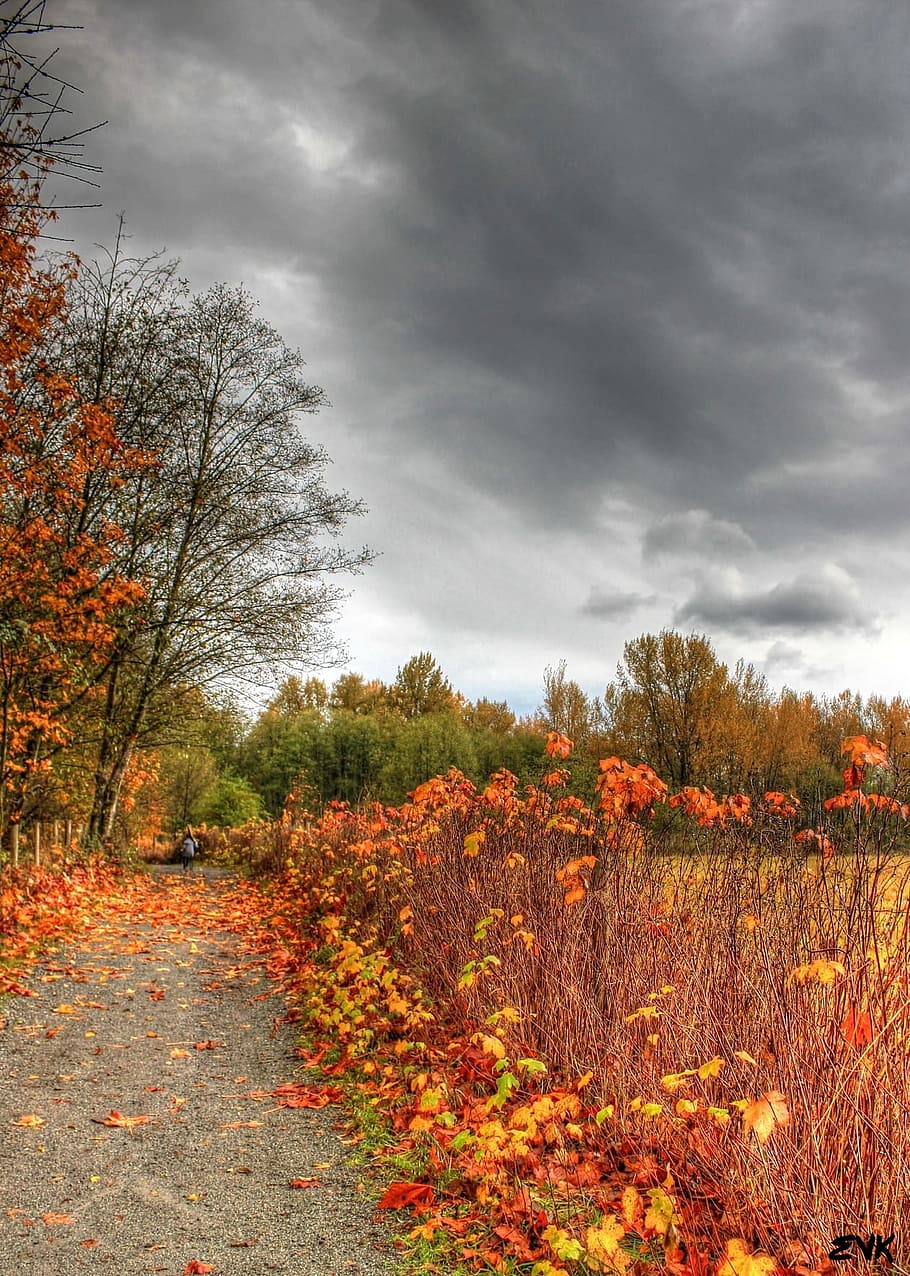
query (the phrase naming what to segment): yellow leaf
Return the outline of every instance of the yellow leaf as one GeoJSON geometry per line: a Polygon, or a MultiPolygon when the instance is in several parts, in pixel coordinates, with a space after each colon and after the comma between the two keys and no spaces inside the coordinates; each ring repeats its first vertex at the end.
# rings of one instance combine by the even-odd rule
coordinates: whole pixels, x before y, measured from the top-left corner
{"type": "Polygon", "coordinates": [[[676,1102],[675,1109],[678,1115],[683,1117],[693,1115],[698,1111],[698,1102],[686,1099],[681,1099],[676,1102]]]}
{"type": "Polygon", "coordinates": [[[742,1114],[743,1125],[747,1133],[754,1132],[759,1142],[764,1144],[777,1126],[786,1126],[789,1122],[790,1116],[784,1095],[778,1091],[771,1091],[746,1106],[742,1114]]]}
{"type": "Polygon", "coordinates": [[[587,1228],[585,1235],[586,1265],[597,1272],[625,1272],[630,1257],[619,1248],[619,1243],[625,1234],[625,1229],[620,1221],[614,1215],[603,1221],[600,1226],[587,1228]]]}
{"type": "Polygon", "coordinates": [[[668,1240],[672,1237],[675,1225],[679,1220],[675,1210],[675,1203],[673,1198],[661,1188],[657,1187],[649,1190],[647,1194],[651,1203],[646,1212],[644,1221],[645,1227],[650,1229],[660,1236],[666,1236],[668,1240]]]}
{"type": "Polygon", "coordinates": [[[635,1186],[629,1185],[623,1189],[621,1197],[621,1206],[623,1218],[629,1227],[633,1226],[642,1209],[642,1203],[640,1194],[635,1186]]]}
{"type": "Polygon", "coordinates": [[[746,1051],[736,1051],[733,1056],[741,1061],[756,1067],[758,1066],[758,1062],[746,1051]]]}
{"type": "Polygon", "coordinates": [[[713,1059],[700,1066],[697,1070],[698,1077],[703,1080],[718,1076],[721,1070],[725,1064],[725,1060],[716,1055],[713,1059]]]}
{"type": "Polygon", "coordinates": [[[738,1239],[729,1239],[726,1248],[726,1256],[718,1267],[717,1276],[770,1276],[777,1266],[775,1260],[766,1255],[748,1253],[744,1240],[738,1239]]]}
{"type": "Polygon", "coordinates": [[[467,857],[475,857],[479,854],[480,848],[485,840],[485,833],[482,829],[466,836],[464,840],[464,855],[467,857]]]}
{"type": "Polygon", "coordinates": [[[840,962],[819,958],[808,964],[795,968],[788,977],[787,984],[788,988],[794,982],[806,983],[811,981],[815,981],[822,985],[831,985],[838,976],[846,973],[845,968],[840,962]]]}
{"type": "Polygon", "coordinates": [[[688,1070],[677,1074],[668,1074],[662,1077],[660,1083],[662,1087],[669,1093],[674,1093],[685,1086],[694,1074],[693,1070],[688,1070]]]}
{"type": "Polygon", "coordinates": [[[476,1044],[480,1044],[483,1051],[499,1060],[505,1058],[506,1050],[504,1044],[499,1038],[489,1035],[481,1033],[475,1033],[471,1040],[476,1044]]]}

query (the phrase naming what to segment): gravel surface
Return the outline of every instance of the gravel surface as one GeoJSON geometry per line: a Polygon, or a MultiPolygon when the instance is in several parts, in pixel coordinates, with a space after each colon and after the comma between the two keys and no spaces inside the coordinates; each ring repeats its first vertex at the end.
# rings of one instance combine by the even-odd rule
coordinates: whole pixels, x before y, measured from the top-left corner
{"type": "Polygon", "coordinates": [[[188,1269],[237,1276],[280,1272],[295,1276],[378,1276],[392,1272],[390,1233],[373,1215],[365,1172],[346,1164],[336,1105],[315,1110],[282,1106],[281,1096],[262,1095],[285,1083],[315,1084],[293,1053],[293,1030],[272,1028],[283,1010],[259,961],[241,952],[236,936],[218,928],[217,898],[232,882],[197,868],[188,881],[167,871],[156,875],[149,900],[99,922],[34,968],[25,981],[39,996],[0,1000],[0,1276],[68,1276],[81,1272],[160,1273],[177,1276],[188,1269]],[[113,1113],[151,1119],[131,1127],[99,1124],[113,1113]],[[314,1185],[292,1190],[291,1179],[318,1179],[314,1185]]]}

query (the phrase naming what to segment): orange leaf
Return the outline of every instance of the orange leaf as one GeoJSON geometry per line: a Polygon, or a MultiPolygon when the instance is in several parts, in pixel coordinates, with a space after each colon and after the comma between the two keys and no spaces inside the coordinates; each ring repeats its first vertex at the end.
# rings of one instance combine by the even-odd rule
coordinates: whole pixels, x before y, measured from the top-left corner
{"type": "Polygon", "coordinates": [[[321,1184],[321,1180],[317,1177],[312,1177],[308,1178],[296,1178],[288,1181],[288,1187],[295,1189],[304,1189],[314,1187],[321,1184]]]}
{"type": "Polygon", "coordinates": [[[150,1123],[152,1118],[147,1115],[139,1115],[134,1117],[126,1116],[116,1110],[112,1110],[106,1118],[90,1118],[93,1122],[109,1127],[124,1128],[131,1131],[135,1127],[150,1123]]]}
{"type": "Polygon", "coordinates": [[[397,1182],[390,1184],[378,1203],[377,1208],[382,1209],[400,1209],[412,1206],[416,1208],[430,1206],[434,1200],[434,1190],[431,1185],[411,1182],[397,1182]]]}
{"type": "Polygon", "coordinates": [[[846,1041],[859,1050],[871,1043],[873,1036],[871,1016],[868,1011],[859,1011],[855,1005],[851,1005],[850,1009],[840,1025],[840,1029],[846,1041]]]}
{"type": "Polygon", "coordinates": [[[72,1215],[61,1213],[49,1212],[42,1215],[42,1220],[47,1226],[70,1225],[74,1222],[72,1215]]]}
{"type": "Polygon", "coordinates": [[[16,1121],[11,1123],[16,1126],[28,1128],[39,1128],[45,1124],[45,1119],[37,1114],[27,1114],[19,1117],[16,1121]]]}
{"type": "Polygon", "coordinates": [[[198,1260],[190,1260],[182,1271],[182,1276],[206,1276],[206,1274],[216,1272],[215,1266],[198,1260]]]}
{"type": "Polygon", "coordinates": [[[194,1043],[194,1049],[198,1051],[211,1050],[218,1048],[221,1044],[221,1042],[216,1040],[207,1040],[194,1043]]]}
{"type": "Polygon", "coordinates": [[[748,1134],[754,1132],[759,1142],[764,1144],[777,1126],[786,1126],[789,1122],[790,1116],[784,1095],[778,1091],[771,1091],[747,1106],[742,1115],[743,1124],[748,1134]]]}

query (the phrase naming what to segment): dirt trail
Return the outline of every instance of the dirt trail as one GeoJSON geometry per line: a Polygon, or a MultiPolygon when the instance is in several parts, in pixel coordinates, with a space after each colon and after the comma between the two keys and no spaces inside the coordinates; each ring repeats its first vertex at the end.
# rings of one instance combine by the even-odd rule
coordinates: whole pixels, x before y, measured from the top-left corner
{"type": "Polygon", "coordinates": [[[233,887],[230,880],[197,871],[191,881],[163,872],[31,971],[25,983],[39,996],[0,1000],[0,1276],[68,1276],[79,1272],[156,1273],[178,1276],[188,1270],[235,1276],[280,1272],[295,1276],[380,1276],[391,1271],[388,1234],[376,1223],[362,1187],[363,1172],[346,1164],[344,1144],[332,1128],[340,1109],[284,1105],[324,1101],[296,1057],[291,1029],[273,1033],[273,1022],[283,1011],[261,966],[224,927],[219,909],[233,887]],[[143,1122],[104,1125],[114,1112],[143,1122]],[[292,1179],[316,1180],[310,1187],[290,1188],[292,1179]],[[299,1088],[276,1096],[270,1092],[293,1083],[299,1088]]]}

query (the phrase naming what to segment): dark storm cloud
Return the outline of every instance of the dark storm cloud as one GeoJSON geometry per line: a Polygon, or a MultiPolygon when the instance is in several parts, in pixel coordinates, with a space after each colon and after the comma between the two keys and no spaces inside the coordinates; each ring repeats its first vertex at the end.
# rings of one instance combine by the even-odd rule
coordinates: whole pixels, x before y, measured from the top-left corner
{"type": "Polygon", "coordinates": [[[753,636],[763,631],[777,631],[801,635],[817,632],[859,631],[873,633],[879,626],[863,606],[854,582],[846,573],[834,566],[820,572],[803,574],[788,582],[781,582],[766,590],[733,590],[702,579],[691,597],[675,612],[675,624],[705,626],[709,629],[753,636]]]}
{"type": "MultiPolygon", "coordinates": [[[[122,207],[138,251],[163,246],[185,259],[193,284],[280,275],[287,330],[335,406],[316,421],[345,484],[372,506],[369,538],[382,550],[373,596],[453,641],[460,599],[483,574],[485,550],[513,583],[496,632],[532,629],[539,644],[560,640],[558,606],[598,619],[619,646],[638,614],[663,597],[669,618],[742,636],[867,633],[851,581],[822,565],[892,558],[894,591],[908,574],[901,546],[909,528],[910,294],[910,6],[894,0],[610,0],[472,0],[450,5],[414,0],[55,0],[60,20],[84,23],[85,33],[60,39],[62,68],[85,89],[84,122],[107,115],[112,122],[92,147],[105,170],[104,213],[70,234],[109,242],[122,207]],[[622,587],[596,587],[579,610],[576,592],[517,569],[537,533],[572,536],[582,582],[610,578],[622,587]],[[695,585],[698,570],[733,561],[751,574],[735,587],[695,585]],[[550,606],[522,605],[522,595],[550,589],[550,606]],[[422,476],[439,475],[428,517],[422,476]],[[622,551],[624,576],[598,564],[622,551]],[[503,515],[488,534],[490,507],[503,515]],[[417,580],[407,559],[427,565],[417,580]]],[[[871,616],[883,605],[864,577],[871,616]]]]}
{"type": "MultiPolygon", "coordinates": [[[[506,483],[510,501],[546,510],[581,527],[589,521],[593,494],[623,484],[647,503],[667,498],[755,520],[760,507],[740,490],[754,467],[780,455],[808,458],[860,426],[831,369],[877,376],[895,394],[905,388],[907,99],[902,65],[908,16],[899,5],[877,5],[875,23],[859,3],[754,6],[631,2],[600,5],[421,4],[133,3],[77,5],[113,50],[139,44],[175,100],[147,101],[114,55],[107,72],[119,86],[127,128],[114,124],[108,169],[132,173],[137,230],[159,240],[217,237],[238,252],[257,252],[318,273],[336,329],[376,385],[409,382],[416,390],[410,412],[394,421],[404,444],[453,456],[482,487],[506,483]],[[314,174],[293,150],[289,130],[294,114],[346,140],[344,172],[314,174]],[[156,105],[174,125],[158,132],[159,159],[169,163],[169,182],[135,143],[135,131],[156,105]],[[427,421],[423,397],[443,403],[443,416],[427,421]],[[358,183],[357,168],[379,177],[358,183]]],[[[156,146],[154,120],[146,119],[146,145],[156,146]]]]}

